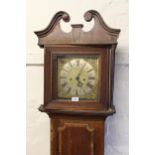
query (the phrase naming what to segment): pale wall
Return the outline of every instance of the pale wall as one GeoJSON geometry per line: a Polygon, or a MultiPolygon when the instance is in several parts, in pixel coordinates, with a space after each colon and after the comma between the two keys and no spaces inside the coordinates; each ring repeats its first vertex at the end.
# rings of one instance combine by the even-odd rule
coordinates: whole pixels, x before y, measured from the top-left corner
{"type": "Polygon", "coordinates": [[[43,103],[43,49],[40,49],[37,45],[37,37],[34,35],[33,31],[42,29],[46,27],[55,13],[61,10],[68,12],[71,16],[71,23],[63,25],[63,30],[67,31],[70,29],[69,24],[82,23],[85,25],[85,30],[89,30],[93,25],[93,23],[87,24],[83,19],[83,15],[87,10],[94,9],[100,12],[106,23],[111,27],[116,28],[120,28],[121,32],[120,37],[118,41],[118,47],[116,53],[115,81],[114,96],[114,104],[115,104],[117,113],[113,116],[108,118],[106,122],[106,126],[105,155],[128,155],[128,113],[128,67],[129,69],[128,60],[128,0],[86,0],[82,1],[68,0],[63,1],[61,0],[44,0],[40,1],[36,0],[27,0],[27,155],[49,155],[49,141],[50,143],[49,134],[49,119],[47,115],[43,113],[40,113],[37,109],[39,105],[43,103]]]}

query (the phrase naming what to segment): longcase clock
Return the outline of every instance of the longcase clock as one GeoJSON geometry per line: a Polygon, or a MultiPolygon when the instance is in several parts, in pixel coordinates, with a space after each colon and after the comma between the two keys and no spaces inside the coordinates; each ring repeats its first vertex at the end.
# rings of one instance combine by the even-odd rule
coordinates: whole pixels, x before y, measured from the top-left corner
{"type": "Polygon", "coordinates": [[[91,9],[84,14],[84,19],[88,22],[94,19],[94,27],[89,32],[85,32],[82,30],[83,26],[82,24],[77,24],[71,25],[72,31],[68,33],[62,32],[60,25],[60,21],[68,22],[70,21],[70,17],[68,13],[61,11],[55,14],[49,25],[44,30],[35,32],[39,40],[38,45],[42,48],[44,48],[44,104],[40,106],[39,110],[42,112],[46,112],[49,116],[51,121],[51,155],[104,155],[104,125],[106,117],[115,113],[113,102],[114,67],[115,63],[115,50],[119,33],[120,33],[120,29],[113,29],[107,26],[98,12],[91,9]]]}

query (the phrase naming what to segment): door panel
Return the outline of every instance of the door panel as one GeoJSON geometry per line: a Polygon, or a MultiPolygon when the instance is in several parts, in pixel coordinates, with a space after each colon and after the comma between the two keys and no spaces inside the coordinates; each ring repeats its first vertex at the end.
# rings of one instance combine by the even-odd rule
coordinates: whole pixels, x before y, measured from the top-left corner
{"type": "Polygon", "coordinates": [[[104,120],[101,118],[96,118],[80,117],[76,116],[72,117],[62,117],[58,116],[60,117],[52,117],[51,122],[51,155],[104,155],[104,120]]]}
{"type": "Polygon", "coordinates": [[[59,151],[59,155],[94,155],[94,130],[89,127],[88,124],[74,123],[65,123],[63,127],[59,127],[58,130],[58,137],[59,151]]]}

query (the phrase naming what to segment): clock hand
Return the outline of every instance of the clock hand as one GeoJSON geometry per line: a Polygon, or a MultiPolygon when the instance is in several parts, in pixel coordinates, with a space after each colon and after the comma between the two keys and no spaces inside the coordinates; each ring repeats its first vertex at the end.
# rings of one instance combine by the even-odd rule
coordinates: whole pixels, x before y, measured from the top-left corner
{"type": "Polygon", "coordinates": [[[79,78],[86,64],[86,62],[82,67],[77,75],[76,80],[80,81],[79,80],[79,78]]]}
{"type": "Polygon", "coordinates": [[[77,76],[76,79],[78,83],[77,82],[77,86],[82,87],[83,85],[83,84],[80,80],[79,76],[77,76]]]}
{"type": "Polygon", "coordinates": [[[80,80],[80,76],[86,64],[87,63],[85,63],[80,70],[76,78],[77,82],[78,81],[77,85],[80,87],[84,86],[83,85],[83,84],[80,80]]]}
{"type": "Polygon", "coordinates": [[[83,83],[82,82],[78,80],[77,86],[80,87],[84,86],[83,85],[83,83]]]}

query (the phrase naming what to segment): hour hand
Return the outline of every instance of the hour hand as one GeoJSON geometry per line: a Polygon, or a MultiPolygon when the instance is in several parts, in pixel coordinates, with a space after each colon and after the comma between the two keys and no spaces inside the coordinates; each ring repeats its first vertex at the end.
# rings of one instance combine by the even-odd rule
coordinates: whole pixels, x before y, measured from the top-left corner
{"type": "Polygon", "coordinates": [[[78,87],[82,87],[83,85],[84,84],[80,81],[78,81],[77,85],[78,87]]]}
{"type": "Polygon", "coordinates": [[[82,87],[83,85],[83,84],[80,80],[79,76],[77,76],[76,79],[78,81],[77,85],[78,87],[82,87]]]}

